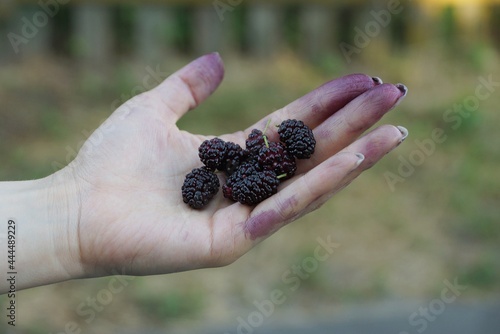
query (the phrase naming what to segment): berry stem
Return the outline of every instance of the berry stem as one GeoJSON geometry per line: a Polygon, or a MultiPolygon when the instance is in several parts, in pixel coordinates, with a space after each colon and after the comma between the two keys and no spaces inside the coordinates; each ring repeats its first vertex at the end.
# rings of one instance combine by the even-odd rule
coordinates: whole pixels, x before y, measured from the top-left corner
{"type": "Polygon", "coordinates": [[[264,134],[263,137],[266,147],[269,148],[269,144],[267,138],[266,134],[265,136],[264,134]]]}
{"type": "Polygon", "coordinates": [[[271,118],[269,118],[269,120],[267,122],[265,129],[264,128],[263,135],[265,136],[267,130],[271,122],[271,118]]]}
{"type": "Polygon", "coordinates": [[[289,175],[285,173],[286,174],[282,174],[278,176],[277,175],[277,179],[281,179],[286,177],[289,175]]]}
{"type": "Polygon", "coordinates": [[[267,122],[266,126],[263,132],[263,137],[266,147],[269,148],[269,144],[266,134],[268,128],[271,122],[271,118],[269,118],[267,122]]]}

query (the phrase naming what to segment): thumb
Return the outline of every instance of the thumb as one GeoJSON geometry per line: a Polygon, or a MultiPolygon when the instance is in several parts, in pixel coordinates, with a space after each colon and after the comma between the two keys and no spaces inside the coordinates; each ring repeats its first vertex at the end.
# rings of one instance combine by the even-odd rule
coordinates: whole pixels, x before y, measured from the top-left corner
{"type": "Polygon", "coordinates": [[[159,112],[165,114],[169,122],[175,122],[187,112],[195,108],[215,91],[220,84],[224,76],[224,68],[222,60],[218,53],[212,53],[203,56],[193,61],[170,76],[159,85],[150,91],[145,93],[153,100],[158,103],[160,108],[163,108],[159,112]]]}

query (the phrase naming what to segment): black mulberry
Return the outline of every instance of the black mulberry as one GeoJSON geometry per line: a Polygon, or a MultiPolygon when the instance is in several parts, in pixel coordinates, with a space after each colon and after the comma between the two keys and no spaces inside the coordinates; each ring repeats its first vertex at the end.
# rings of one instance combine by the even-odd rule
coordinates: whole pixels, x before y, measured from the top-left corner
{"type": "Polygon", "coordinates": [[[316,143],[312,130],[301,121],[292,119],[283,121],[279,127],[278,132],[281,140],[285,145],[288,151],[294,156],[299,159],[309,159],[314,152],[316,143]]]}
{"type": "Polygon", "coordinates": [[[265,146],[261,148],[258,154],[258,162],[260,166],[264,169],[273,171],[279,176],[281,181],[291,178],[295,173],[297,169],[296,162],[294,156],[290,154],[282,143],[269,142],[269,146],[265,146]]]}
{"type": "Polygon", "coordinates": [[[240,165],[246,161],[249,155],[249,151],[242,149],[240,145],[230,142],[226,142],[225,147],[226,145],[226,154],[223,166],[221,166],[223,171],[229,176],[233,174],[237,170],[240,165]]]}
{"type": "Polygon", "coordinates": [[[222,170],[225,162],[227,149],[226,142],[218,138],[214,138],[209,140],[205,140],[199,147],[199,157],[202,163],[207,167],[213,171],[217,169],[222,170]]]}
{"type": "Polygon", "coordinates": [[[251,133],[249,135],[246,141],[246,149],[250,151],[251,154],[257,155],[260,149],[264,146],[265,146],[265,142],[263,132],[257,129],[253,129],[251,133]]]}
{"type": "Polygon", "coordinates": [[[217,175],[207,167],[193,169],[188,175],[187,173],[182,189],[182,195],[184,203],[186,203],[191,207],[195,209],[200,209],[206,205],[218,192],[220,185],[217,175]]]}
{"type": "Polygon", "coordinates": [[[234,185],[238,183],[242,180],[262,170],[260,168],[256,163],[248,162],[243,164],[227,179],[226,183],[222,187],[224,197],[225,197],[233,201],[238,201],[234,196],[233,189],[234,185]]]}
{"type": "Polygon", "coordinates": [[[234,199],[243,204],[250,205],[255,205],[277,193],[279,182],[276,175],[273,171],[263,171],[261,172],[256,172],[242,179],[233,185],[232,190],[232,195],[234,199]]]}

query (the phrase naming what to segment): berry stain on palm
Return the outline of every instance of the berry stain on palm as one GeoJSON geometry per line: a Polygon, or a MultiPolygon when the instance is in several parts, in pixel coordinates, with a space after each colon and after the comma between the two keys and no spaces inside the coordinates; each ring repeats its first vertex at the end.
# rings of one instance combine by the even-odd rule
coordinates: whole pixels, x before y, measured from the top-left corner
{"type": "MultiPolygon", "coordinates": [[[[316,143],[312,130],[301,121],[289,119],[282,122],[278,127],[280,142],[271,142],[266,135],[270,120],[263,131],[257,129],[253,129],[246,140],[245,150],[237,144],[230,142],[226,142],[219,138],[207,139],[199,146],[199,158],[204,165],[205,171],[213,172],[217,171],[224,172],[228,178],[222,188],[224,197],[232,201],[251,206],[257,205],[266,199],[277,193],[279,184],[283,181],[289,179],[294,176],[297,169],[297,159],[309,159],[314,152],[316,143]]],[[[191,172],[186,178],[182,189],[184,202],[195,209],[200,209],[209,203],[214,195],[213,186],[214,182],[208,187],[211,191],[204,191],[204,180],[211,180],[207,177],[195,181],[191,172]]]]}

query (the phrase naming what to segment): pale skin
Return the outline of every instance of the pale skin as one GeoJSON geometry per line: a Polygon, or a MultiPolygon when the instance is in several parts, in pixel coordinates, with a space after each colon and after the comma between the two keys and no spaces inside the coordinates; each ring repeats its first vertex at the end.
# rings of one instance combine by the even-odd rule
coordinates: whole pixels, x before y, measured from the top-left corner
{"type": "MultiPolygon", "coordinates": [[[[334,80],[268,116],[243,131],[219,136],[223,139],[243,145],[252,128],[263,129],[270,117],[273,125],[290,118],[300,119],[313,129],[318,145],[312,159],[300,161],[297,175],[280,186],[280,192],[253,208],[224,199],[221,193],[203,210],[194,210],[183,203],[180,191],[185,175],[200,164],[196,149],[206,137],[179,130],[175,124],[185,113],[195,108],[216,90],[223,78],[223,64],[218,54],[209,54],[196,60],[172,75],[157,87],[132,99],[117,109],[101,127],[91,136],[74,161],[58,172],[39,180],[0,183],[0,212],[2,221],[0,270],[3,276],[8,271],[6,230],[9,219],[16,223],[16,289],[24,289],[73,279],[105,276],[117,272],[129,275],[151,275],[228,265],[285,225],[318,208],[404,140],[409,133],[402,127],[383,125],[365,134],[377,121],[403,99],[407,91],[404,85],[383,84],[379,79],[360,74],[352,75],[334,80]]],[[[271,140],[277,140],[276,127],[269,127],[267,134],[271,140]]],[[[3,279],[0,283],[0,293],[8,292],[9,286],[3,279]]]]}

